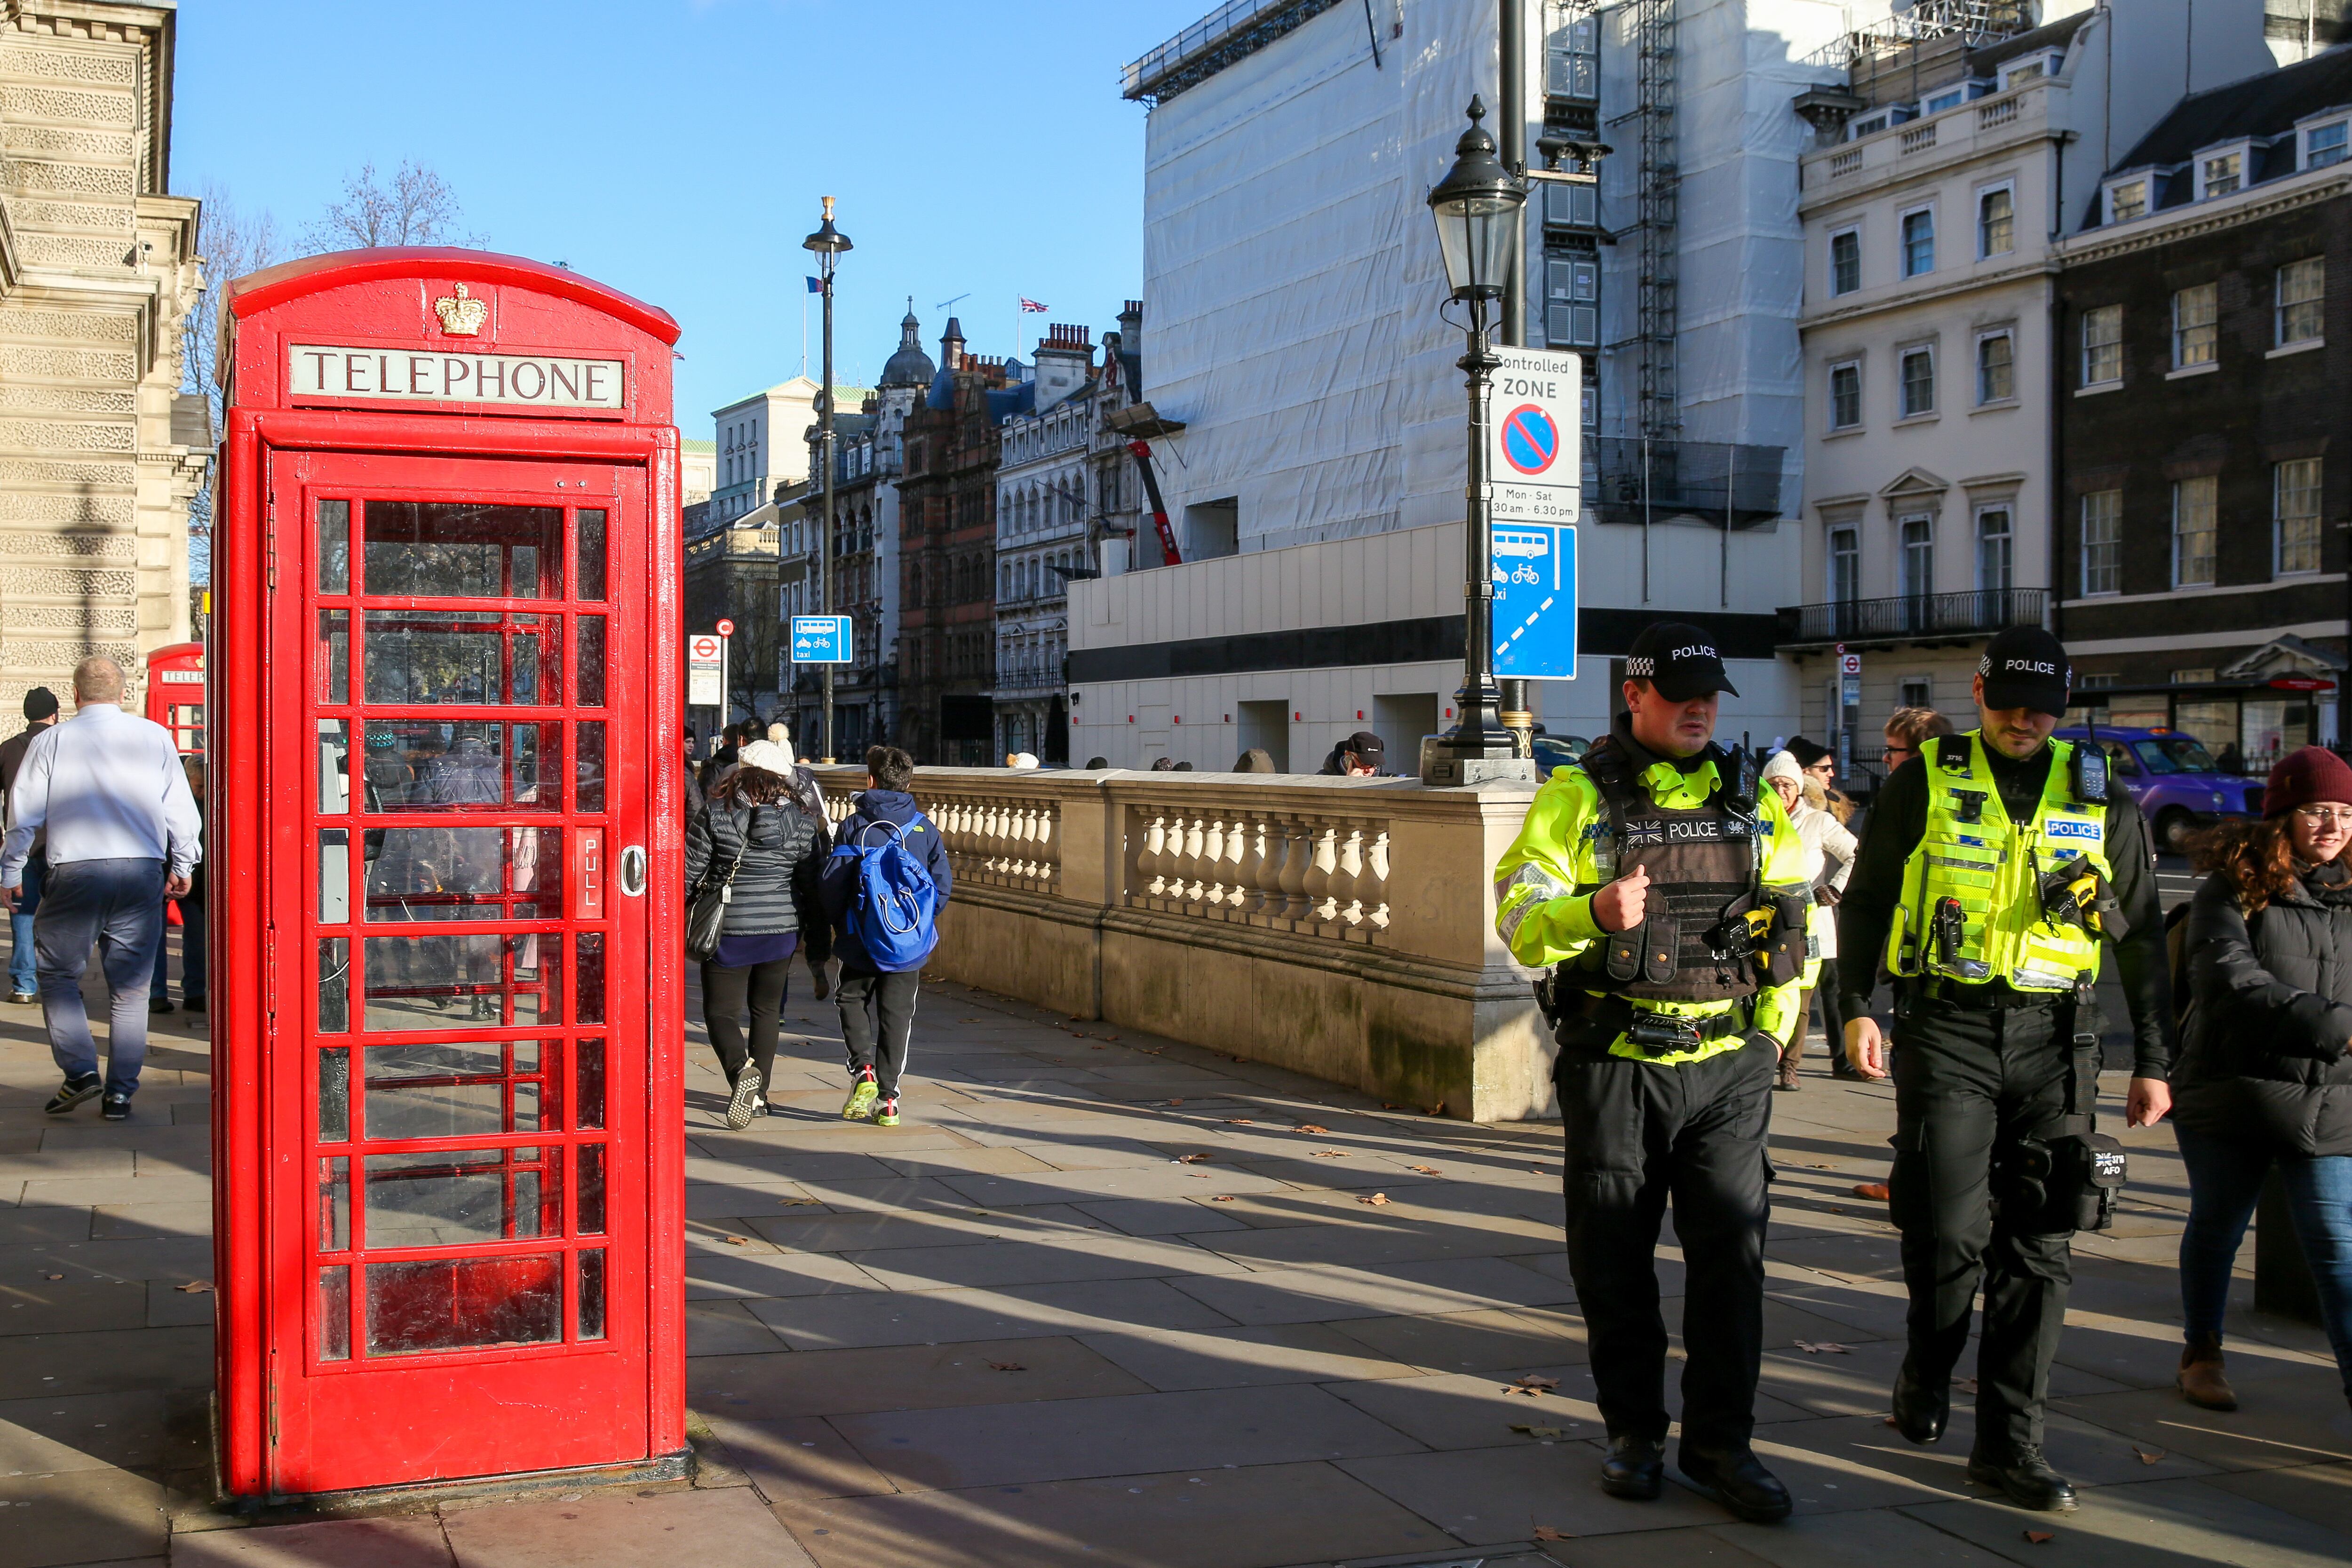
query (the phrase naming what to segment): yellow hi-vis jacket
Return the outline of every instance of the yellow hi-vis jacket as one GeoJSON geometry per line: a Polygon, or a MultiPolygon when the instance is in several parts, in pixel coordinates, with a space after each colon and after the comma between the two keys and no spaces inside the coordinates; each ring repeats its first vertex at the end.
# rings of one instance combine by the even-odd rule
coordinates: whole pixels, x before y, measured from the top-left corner
{"type": "MultiPolygon", "coordinates": [[[[1563,964],[1600,971],[1604,934],[1591,916],[1591,894],[1618,875],[1612,818],[1592,777],[1578,765],[1557,768],[1538,793],[1518,834],[1496,866],[1496,930],[1517,963],[1534,969],[1563,964]]],[[[1776,793],[1767,787],[1759,792],[1755,842],[1766,887],[1810,887],[1806,857],[1776,793]]],[[[1705,805],[1718,783],[1716,764],[1710,760],[1685,775],[1669,762],[1654,763],[1637,780],[1660,807],[1692,811],[1705,805]]],[[[1752,1029],[1784,1038],[1795,1018],[1800,985],[1794,983],[1759,989],[1753,999],[1752,1029]]],[[[1743,1037],[1732,1033],[1687,1050],[1653,1056],[1620,1036],[1611,1053],[1668,1067],[1741,1048],[1743,1037]]],[[[1720,1001],[1705,1003],[1635,1002],[1633,1005],[1693,1017],[1711,1016],[1744,1003],[1720,1001]]]]}
{"type": "Polygon", "coordinates": [[[2105,853],[2106,808],[2074,798],[2071,742],[2054,740],[2046,784],[2031,821],[2018,825],[2008,816],[1977,731],[1928,742],[1923,760],[1930,785],[1925,833],[1906,864],[1902,894],[1889,932],[1886,966],[1896,976],[1937,976],[1950,984],[1989,984],[1998,979],[2023,991],[2071,991],[2086,973],[2095,982],[2101,961],[2099,934],[2048,918],[2041,891],[2042,876],[2079,856],[2108,880],[2113,871],[2105,853]],[[1946,954],[1935,926],[1937,909],[1946,898],[1958,900],[1966,926],[1956,952],[1946,954]]]}

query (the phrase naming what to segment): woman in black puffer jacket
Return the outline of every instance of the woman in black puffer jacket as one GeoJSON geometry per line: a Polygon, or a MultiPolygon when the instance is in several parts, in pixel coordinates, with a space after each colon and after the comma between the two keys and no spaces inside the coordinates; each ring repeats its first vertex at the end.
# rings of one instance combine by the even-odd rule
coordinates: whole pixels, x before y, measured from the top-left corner
{"type": "Polygon", "coordinates": [[[761,1091],[772,1079],[791,962],[796,951],[805,958],[822,990],[823,965],[830,954],[830,926],[824,911],[818,880],[831,847],[831,831],[822,814],[806,811],[795,801],[794,761],[788,745],[763,740],[742,743],[736,766],[714,777],[704,808],[690,819],[686,843],[688,897],[708,875],[715,882],[732,879],[718,950],[700,967],[706,1027],[731,1086],[726,1124],[740,1130],[765,1105],[761,1091]],[[751,1026],[747,1051],[741,1019],[748,1008],[751,1026]]]}
{"type": "Polygon", "coordinates": [[[2179,1256],[2188,1338],[2178,1383],[2192,1404],[2234,1410],[2237,1401],[2223,1374],[2221,1330],[2236,1253],[2271,1165],[2280,1167],[2297,1237],[2315,1279],[2326,1326],[2349,1399],[2352,1395],[2352,767],[2325,749],[2306,748],[2281,761],[2271,773],[2262,822],[2224,821],[2198,844],[2196,868],[2210,873],[2192,900],[2186,932],[2191,1005],[2173,1079],[2175,1131],[2190,1182],[2191,1210],[2179,1256]]]}

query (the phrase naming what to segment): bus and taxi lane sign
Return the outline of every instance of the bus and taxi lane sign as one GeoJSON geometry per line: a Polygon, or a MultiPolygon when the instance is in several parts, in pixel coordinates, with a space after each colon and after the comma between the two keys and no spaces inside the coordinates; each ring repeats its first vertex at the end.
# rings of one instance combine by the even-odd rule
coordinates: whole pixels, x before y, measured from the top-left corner
{"type": "Polygon", "coordinates": [[[1499,679],[1573,679],[1576,674],[1578,626],[1576,529],[1571,526],[1498,521],[1492,529],[1494,674],[1499,679]]]}
{"type": "Polygon", "coordinates": [[[1581,355],[1568,352],[1505,348],[1496,351],[1499,362],[1491,390],[1487,462],[1491,521],[1572,525],[1580,520],[1581,465],[1581,355]]]}
{"type": "Polygon", "coordinates": [[[816,615],[791,616],[791,659],[795,664],[846,664],[851,662],[851,618],[846,616],[816,615]]]}

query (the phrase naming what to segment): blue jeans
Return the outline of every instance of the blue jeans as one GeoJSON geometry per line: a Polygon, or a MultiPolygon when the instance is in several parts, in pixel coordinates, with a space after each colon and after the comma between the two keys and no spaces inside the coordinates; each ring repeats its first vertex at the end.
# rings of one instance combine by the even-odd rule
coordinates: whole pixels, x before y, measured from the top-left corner
{"type": "Polygon", "coordinates": [[[2233,1262],[2273,1159],[2280,1169],[2296,1236],[2315,1279],[2324,1322],[2348,1397],[2352,1397],[2352,1156],[2301,1157],[2273,1154],[2270,1147],[2176,1126],[2176,1134],[2189,1180],[2192,1208],[2181,1238],[2179,1266],[2187,1337],[2221,1339],[2233,1262]]]}
{"type": "Polygon", "coordinates": [[[14,994],[30,995],[37,991],[34,921],[45,873],[45,858],[37,851],[29,856],[23,868],[18,901],[10,916],[12,946],[10,973],[14,994]]]}
{"type": "MultiPolygon", "coordinates": [[[[182,999],[190,1001],[205,996],[206,946],[204,902],[193,897],[177,900],[183,916],[182,999]]],[[[152,994],[171,999],[168,973],[168,910],[173,900],[167,900],[165,918],[156,947],[152,981],[152,994]]]]}
{"type": "Polygon", "coordinates": [[[35,927],[38,983],[55,1060],[68,1079],[97,1072],[97,1058],[80,984],[93,946],[98,949],[110,996],[108,1095],[134,1093],[146,1052],[148,997],[162,928],[165,862],[140,858],[75,861],[50,867],[35,927]]]}

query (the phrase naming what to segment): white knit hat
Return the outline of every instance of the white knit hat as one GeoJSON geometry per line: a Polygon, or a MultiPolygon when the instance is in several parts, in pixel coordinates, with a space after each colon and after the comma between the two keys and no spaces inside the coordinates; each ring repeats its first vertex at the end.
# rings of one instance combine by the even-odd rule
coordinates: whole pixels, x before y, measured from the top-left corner
{"type": "Polygon", "coordinates": [[[795,763],[794,754],[788,741],[755,740],[740,744],[737,757],[740,765],[788,777],[792,775],[795,763]]]}
{"type": "Polygon", "coordinates": [[[1765,779],[1786,778],[1801,785],[1804,779],[1803,772],[1791,752],[1784,749],[1774,752],[1764,765],[1760,775],[1765,779]]]}

